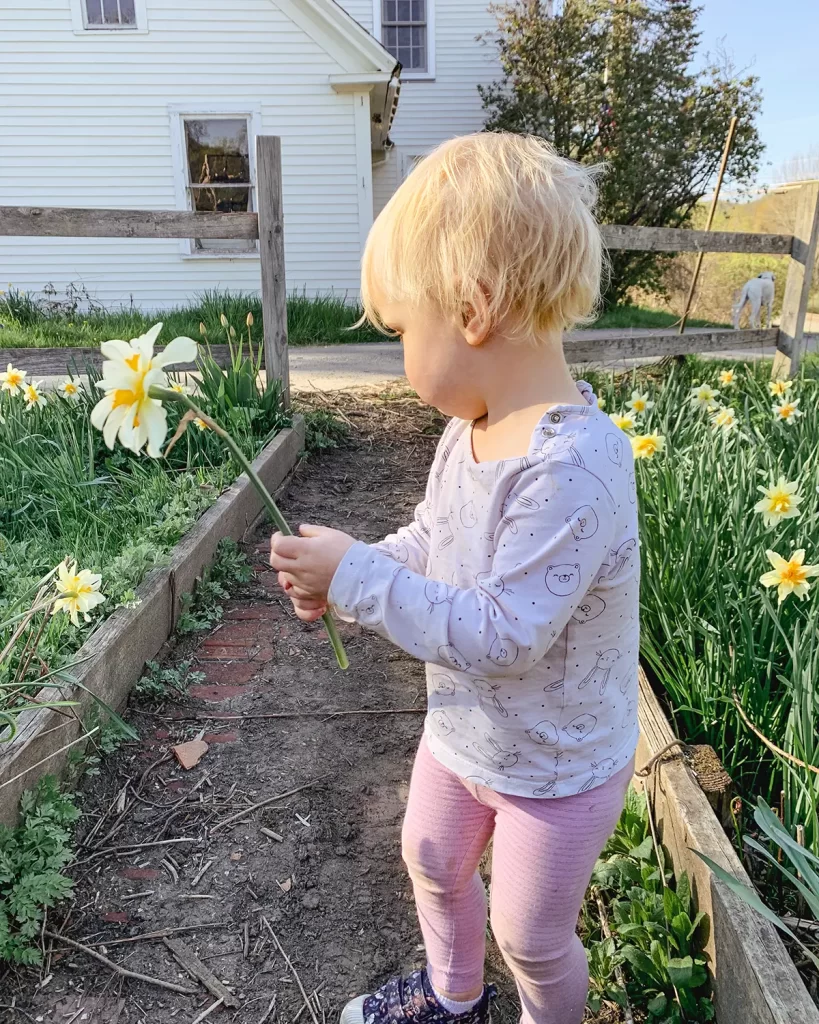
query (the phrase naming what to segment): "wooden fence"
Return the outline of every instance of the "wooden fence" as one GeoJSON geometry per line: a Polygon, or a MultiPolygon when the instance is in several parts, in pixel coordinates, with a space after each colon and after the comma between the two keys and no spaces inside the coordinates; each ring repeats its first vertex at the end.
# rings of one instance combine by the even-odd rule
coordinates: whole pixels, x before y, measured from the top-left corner
{"type": "MultiPolygon", "coordinates": [[[[570,362],[603,361],[624,357],[657,357],[776,345],[775,373],[782,375],[795,373],[804,350],[804,324],[819,233],[819,182],[803,185],[793,235],[603,225],[603,236],[608,249],[663,252],[740,252],[790,256],[779,328],[678,333],[670,331],[641,335],[622,330],[577,332],[567,337],[566,350],[570,362]]],[[[257,140],[257,212],[231,214],[160,211],[14,207],[0,206],[0,236],[28,236],[239,239],[259,241],[265,365],[268,373],[281,379],[285,396],[289,392],[280,138],[260,135],[257,140]]]]}

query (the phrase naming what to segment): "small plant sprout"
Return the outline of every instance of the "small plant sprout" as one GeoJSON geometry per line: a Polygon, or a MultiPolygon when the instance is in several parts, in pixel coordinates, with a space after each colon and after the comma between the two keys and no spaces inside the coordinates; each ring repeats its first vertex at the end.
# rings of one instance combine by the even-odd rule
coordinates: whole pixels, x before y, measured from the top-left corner
{"type": "Polygon", "coordinates": [[[793,388],[793,381],[788,379],[782,379],[778,380],[774,380],[769,382],[768,386],[770,394],[775,397],[784,397],[793,388]]]}
{"type": "Polygon", "coordinates": [[[626,432],[632,431],[636,425],[636,421],[633,415],[626,413],[610,413],[609,417],[616,427],[626,432]]]}
{"type": "MultiPolygon", "coordinates": [[[[154,344],[162,328],[160,323],[132,342],[112,341],[102,343],[101,350],[105,358],[100,385],[107,393],[92,411],[92,424],[102,431],[107,445],[112,448],[118,435],[123,445],[138,454],[145,445],[149,457],[158,458],[167,435],[167,414],[163,404],[180,404],[186,407],[176,432],[164,452],[166,457],[192,421],[219,436],[253,485],[277,528],[283,534],[292,535],[291,529],[246,456],[230,434],[193,402],[190,396],[170,387],[164,368],[173,363],[194,361],[199,353],[194,339],[177,337],[160,353],[154,353],[154,344]]],[[[349,663],[331,614],[327,612],[322,616],[339,665],[345,670],[349,663]]],[[[220,314],[222,327],[228,326],[226,315],[220,314]]]]}
{"type": "Polygon", "coordinates": [[[717,404],[716,400],[720,392],[707,384],[701,384],[691,389],[690,396],[691,402],[698,408],[710,412],[716,408],[717,404]]]}
{"type": "Polygon", "coordinates": [[[803,415],[802,411],[797,407],[800,400],[796,399],[791,401],[784,401],[779,404],[775,404],[772,409],[775,419],[786,423],[792,425],[796,423],[797,419],[803,415]]]}
{"type": "Polygon", "coordinates": [[[765,573],[760,577],[760,583],[766,587],[777,587],[778,593],[778,600],[780,604],[792,593],[796,596],[805,599],[808,594],[811,585],[806,581],[810,578],[819,575],[819,565],[804,565],[805,549],[798,549],[792,553],[788,560],[772,550],[767,550],[766,555],[773,568],[765,573]]]}
{"type": "Polygon", "coordinates": [[[637,435],[631,438],[632,451],[635,459],[651,459],[656,454],[663,451],[665,446],[665,437],[657,433],[648,433],[650,434],[637,435]]]}
{"type": "Polygon", "coordinates": [[[26,404],[26,410],[30,411],[46,405],[47,401],[44,394],[41,390],[43,382],[41,381],[36,383],[31,382],[24,386],[23,393],[24,400],[26,404]]]}
{"type": "Polygon", "coordinates": [[[638,390],[632,390],[631,398],[625,405],[631,410],[634,415],[641,415],[654,406],[654,401],[649,400],[649,392],[640,393],[638,390]]]}
{"type": "Polygon", "coordinates": [[[6,371],[0,372],[0,390],[13,394],[19,391],[23,392],[25,379],[27,375],[25,371],[18,370],[10,363],[8,363],[6,371]]]}
{"type": "Polygon", "coordinates": [[[74,626],[79,626],[79,615],[82,615],[86,622],[90,621],[89,611],[106,600],[105,595],[100,592],[101,575],[93,573],[86,569],[77,571],[76,561],[69,564],[67,559],[57,567],[57,578],[55,582],[56,594],[51,613],[67,612],[74,626]]]}
{"type": "Polygon", "coordinates": [[[799,504],[802,499],[798,491],[798,482],[786,482],[784,476],[780,476],[776,482],[767,487],[759,486],[758,490],[765,496],[754,505],[754,511],[762,513],[765,526],[770,527],[777,525],[781,520],[797,517],[800,513],[799,504]]]}

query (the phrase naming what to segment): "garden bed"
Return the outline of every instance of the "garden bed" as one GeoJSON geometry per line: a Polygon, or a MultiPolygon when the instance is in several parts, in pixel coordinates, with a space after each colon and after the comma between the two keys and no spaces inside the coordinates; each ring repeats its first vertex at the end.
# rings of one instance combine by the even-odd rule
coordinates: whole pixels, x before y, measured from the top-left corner
{"type": "MultiPolygon", "coordinates": [[[[123,707],[132,684],[140,677],[145,663],[153,657],[172,633],[182,609],[182,595],[192,592],[195,580],[212,561],[219,541],[227,537],[238,540],[263,510],[260,499],[246,476],[242,476],[217,499],[172,551],[167,565],[150,572],[138,589],[136,607],[117,609],[88,639],[74,656],[77,666],[70,674],[90,692],[66,685],[61,692],[62,699],[76,700],[79,705],[68,714],[62,709],[42,709],[23,712],[17,720],[18,733],[8,745],[0,748],[0,821],[10,822],[15,818],[22,791],[33,786],[41,774],[58,774],[65,764],[71,744],[83,738],[83,716],[94,705],[91,693],[115,709],[123,707]]],[[[292,427],[282,430],[252,464],[269,491],[278,487],[295,465],[304,443],[304,422],[297,417],[292,427]]]]}

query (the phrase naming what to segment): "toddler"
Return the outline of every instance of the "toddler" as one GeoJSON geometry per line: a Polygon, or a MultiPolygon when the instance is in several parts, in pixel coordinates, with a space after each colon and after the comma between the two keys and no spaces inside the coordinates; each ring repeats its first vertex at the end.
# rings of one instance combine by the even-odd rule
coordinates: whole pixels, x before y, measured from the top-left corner
{"type": "Polygon", "coordinates": [[[629,441],[601,411],[588,384],[574,382],[562,354],[561,331],[589,317],[598,297],[602,260],[601,236],[593,215],[594,179],[586,169],[558,157],[542,139],[488,133],[450,140],[425,159],[403,183],[372,227],[363,259],[362,296],[367,319],[402,338],[407,376],[421,398],[452,417],[439,444],[423,500],[412,524],[372,547],[330,528],[304,526],[299,537],[273,536],[271,562],[302,620],[316,620],[328,607],[376,631],[426,663],[429,709],[412,776],[403,834],[403,856],[411,876],[428,965],[347,1004],[342,1024],[484,1024],[491,993],[483,981],[487,904],[477,865],[492,839],[491,930],[517,982],[525,1024],[579,1024],[589,986],[586,957],[576,931],[578,914],[596,859],[617,821],[629,781],[638,734],[637,699],[639,559],[634,468],[629,441]]]}

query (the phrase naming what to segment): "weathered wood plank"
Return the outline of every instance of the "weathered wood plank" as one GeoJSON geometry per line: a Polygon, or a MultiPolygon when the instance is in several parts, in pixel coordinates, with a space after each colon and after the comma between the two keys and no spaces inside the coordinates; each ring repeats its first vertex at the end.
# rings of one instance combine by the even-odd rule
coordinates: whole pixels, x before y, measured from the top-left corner
{"type": "Polygon", "coordinates": [[[289,406],[289,372],[287,322],[281,169],[281,139],[275,136],[259,136],[257,140],[257,169],[258,181],[257,198],[259,214],[259,240],[261,264],[261,291],[263,318],[265,366],[268,379],[279,378],[285,402],[289,406]]]}
{"type": "Polygon", "coordinates": [[[568,363],[601,362],[622,358],[643,358],[711,352],[748,348],[757,348],[776,345],[777,329],[747,330],[718,329],[707,331],[699,330],[681,335],[671,331],[652,334],[634,334],[617,330],[609,332],[596,331],[592,332],[577,331],[569,333],[564,340],[564,349],[568,363]]]}
{"type": "Polygon", "coordinates": [[[258,219],[256,213],[196,213],[188,211],[158,210],[160,211],[0,206],[0,236],[116,237],[137,238],[199,238],[222,239],[258,239],[258,219]]]}
{"type": "MultiPolygon", "coordinates": [[[[687,871],[698,908],[709,915],[711,928],[706,948],[712,973],[716,1019],[724,1024],[735,1021],[751,1024],[819,1024],[819,1014],[774,927],[721,883],[694,851],[705,854],[747,885],[751,882],[691,770],[682,758],[676,757],[655,767],[647,779],[634,778],[647,792],[663,843],[672,860],[676,876],[687,871]]],[[[641,669],[639,710],[640,734],[636,765],[638,770],[675,738],[650,684],[641,669]]]]}
{"type": "Polygon", "coordinates": [[[664,252],[739,252],[787,255],[791,253],[793,240],[791,235],[742,232],[700,231],[685,229],[611,225],[602,225],[602,233],[606,246],[610,249],[617,249],[664,252]]]}
{"type": "Polygon", "coordinates": [[[804,345],[804,325],[819,237],[819,181],[802,185],[794,232],[793,257],[790,262],[784,295],[777,342],[778,353],[773,368],[773,376],[791,376],[797,372],[802,357],[804,345]]]}

